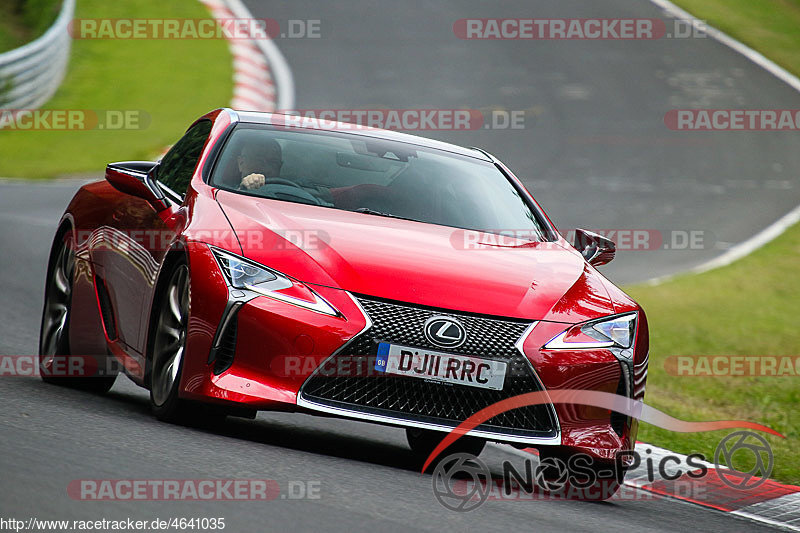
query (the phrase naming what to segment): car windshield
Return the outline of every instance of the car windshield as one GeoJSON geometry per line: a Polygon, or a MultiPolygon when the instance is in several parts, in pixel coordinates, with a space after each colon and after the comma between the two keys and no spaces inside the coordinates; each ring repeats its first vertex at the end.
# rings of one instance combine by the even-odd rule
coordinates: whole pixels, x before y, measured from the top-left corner
{"type": "Polygon", "coordinates": [[[225,144],[211,178],[212,184],[219,188],[265,198],[358,212],[366,216],[387,216],[452,227],[496,233],[514,231],[533,241],[544,240],[545,231],[532,210],[506,176],[491,162],[417,145],[358,135],[316,130],[293,130],[240,123],[225,144]]]}

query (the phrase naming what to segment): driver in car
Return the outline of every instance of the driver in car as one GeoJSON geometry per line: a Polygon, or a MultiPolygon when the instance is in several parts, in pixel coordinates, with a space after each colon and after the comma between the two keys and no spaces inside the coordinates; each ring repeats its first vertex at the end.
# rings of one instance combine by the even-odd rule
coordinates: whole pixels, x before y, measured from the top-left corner
{"type": "Polygon", "coordinates": [[[263,144],[248,144],[244,146],[238,157],[237,164],[242,177],[239,185],[240,189],[252,190],[264,186],[268,177],[278,177],[282,166],[282,154],[280,145],[275,139],[269,139],[263,144]]]}

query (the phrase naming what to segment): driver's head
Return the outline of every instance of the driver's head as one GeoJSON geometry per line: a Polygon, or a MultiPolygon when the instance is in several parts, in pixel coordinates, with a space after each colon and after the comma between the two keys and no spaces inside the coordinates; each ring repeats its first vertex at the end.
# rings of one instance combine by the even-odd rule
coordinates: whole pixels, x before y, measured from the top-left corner
{"type": "Polygon", "coordinates": [[[282,164],[282,156],[280,144],[275,139],[269,139],[258,143],[249,143],[244,146],[238,157],[238,167],[243,177],[253,173],[263,174],[267,177],[278,177],[282,164]]]}

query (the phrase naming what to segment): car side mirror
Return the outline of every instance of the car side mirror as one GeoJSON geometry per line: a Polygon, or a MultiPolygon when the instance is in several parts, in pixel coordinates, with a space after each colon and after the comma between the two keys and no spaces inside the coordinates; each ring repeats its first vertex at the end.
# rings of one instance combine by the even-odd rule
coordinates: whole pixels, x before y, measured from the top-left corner
{"type": "Polygon", "coordinates": [[[581,229],[576,229],[573,246],[578,250],[587,262],[594,266],[600,266],[609,263],[615,257],[616,247],[613,241],[596,233],[581,229]]]}
{"type": "Polygon", "coordinates": [[[106,169],[105,178],[113,187],[121,192],[144,199],[157,211],[165,210],[170,205],[163,193],[157,185],[154,178],[157,166],[150,163],[150,168],[145,167],[143,162],[121,162],[108,164],[106,169]]]}

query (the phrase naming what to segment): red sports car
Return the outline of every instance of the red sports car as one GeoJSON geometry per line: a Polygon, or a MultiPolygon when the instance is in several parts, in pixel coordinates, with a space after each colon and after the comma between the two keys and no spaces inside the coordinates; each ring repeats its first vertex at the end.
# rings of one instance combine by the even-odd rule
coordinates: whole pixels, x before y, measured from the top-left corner
{"type": "MultiPolygon", "coordinates": [[[[119,369],[148,390],[156,417],[174,421],[197,415],[254,415],[256,410],[279,409],[331,415],[405,427],[412,450],[426,455],[453,428],[480,409],[526,392],[560,389],[603,391],[642,400],[648,357],[648,329],[642,309],[594,268],[614,258],[613,242],[578,229],[574,245],[566,242],[512,171],[488,153],[404,134],[339,123],[304,121],[284,115],[218,109],[198,119],[160,162],[109,163],[105,180],[83,186],[71,201],[59,225],[50,256],[40,342],[43,379],[101,391],[109,390],[119,369]],[[99,362],[92,374],[60,376],[52,370],[56,359],[89,357],[99,362]]],[[[552,403],[515,408],[485,421],[456,444],[478,453],[486,440],[538,448],[542,457],[592,456],[599,473],[620,451],[634,448],[637,424],[626,415],[590,406],[552,403]]]]}

